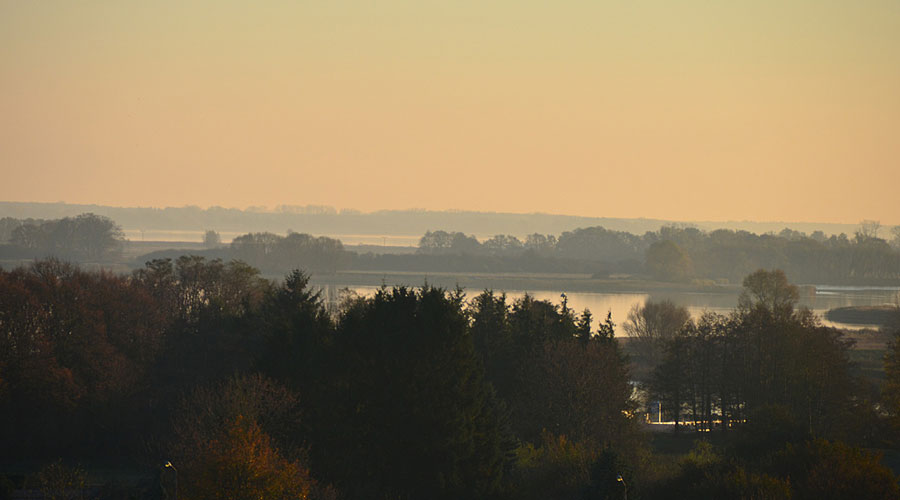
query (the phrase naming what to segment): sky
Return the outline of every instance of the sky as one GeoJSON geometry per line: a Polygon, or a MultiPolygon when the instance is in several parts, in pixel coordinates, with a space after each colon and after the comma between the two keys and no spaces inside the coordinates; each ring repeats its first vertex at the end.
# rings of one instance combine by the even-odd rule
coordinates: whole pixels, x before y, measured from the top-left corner
{"type": "Polygon", "coordinates": [[[139,206],[263,206],[316,204],[363,210],[424,208],[695,220],[730,220],[900,223],[900,2],[893,0],[761,0],[751,1],[673,0],[319,1],[0,1],[0,200],[139,206]]]}

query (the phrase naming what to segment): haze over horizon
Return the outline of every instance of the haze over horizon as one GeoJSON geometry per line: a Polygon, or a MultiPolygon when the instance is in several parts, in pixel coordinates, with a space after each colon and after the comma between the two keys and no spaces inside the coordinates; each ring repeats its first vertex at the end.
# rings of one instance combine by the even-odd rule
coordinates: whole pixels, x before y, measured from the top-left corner
{"type": "MultiPolygon", "coordinates": [[[[166,240],[180,231],[193,232],[195,237],[210,228],[218,228],[226,238],[249,232],[265,231],[286,234],[297,229],[317,235],[325,235],[357,243],[389,235],[397,241],[417,242],[423,233],[433,230],[460,231],[485,240],[499,234],[508,234],[524,238],[533,233],[556,234],[580,228],[600,226],[609,230],[640,234],[667,226],[677,227],[683,225],[706,231],[725,229],[759,234],[779,232],[788,229],[810,234],[820,230],[826,235],[852,234],[871,220],[863,220],[852,223],[797,221],[709,220],[681,220],[635,217],[596,217],[540,212],[521,213],[492,211],[409,209],[363,211],[354,209],[321,205],[252,206],[247,208],[191,205],[176,207],[117,206],[94,204],[71,204],[59,202],[13,202],[0,200],[0,218],[51,220],[90,213],[106,216],[119,224],[127,234],[149,236],[151,240],[166,240]]],[[[881,236],[890,239],[892,225],[881,223],[881,236]]]]}
{"type": "Polygon", "coordinates": [[[162,1],[145,4],[0,1],[0,200],[136,206],[264,206],[316,204],[363,210],[420,208],[697,221],[794,221],[854,224],[865,218],[900,225],[896,188],[900,183],[900,3],[886,0],[858,3],[836,1],[687,2],[596,3],[480,2],[339,1],[314,4],[162,1]]]}

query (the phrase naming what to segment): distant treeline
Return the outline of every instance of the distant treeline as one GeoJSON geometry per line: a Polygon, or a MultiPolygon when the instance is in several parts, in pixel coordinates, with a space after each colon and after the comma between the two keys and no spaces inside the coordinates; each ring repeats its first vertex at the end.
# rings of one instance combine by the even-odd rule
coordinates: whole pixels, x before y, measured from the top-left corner
{"type": "MultiPolygon", "coordinates": [[[[214,230],[206,233],[207,250],[191,252],[205,257],[241,260],[271,275],[301,267],[315,273],[332,273],[343,270],[441,272],[517,272],[586,273],[602,277],[617,273],[643,276],[662,281],[737,283],[747,274],[759,268],[782,268],[794,282],[805,283],[855,284],[900,284],[900,227],[892,228],[893,240],[878,238],[878,223],[866,222],[850,238],[845,234],[827,236],[819,230],[809,235],[787,228],[776,234],[761,234],[723,229],[706,232],[693,227],[667,226],[639,235],[597,226],[566,231],[558,235],[534,233],[521,240],[515,236],[500,234],[484,240],[460,232],[428,231],[421,237],[416,254],[360,254],[346,250],[340,240],[289,231],[286,236],[265,232],[248,233],[223,246],[214,230]]],[[[0,219],[0,239],[9,242],[0,246],[0,259],[23,259],[53,256],[80,262],[104,262],[114,257],[124,241],[120,227],[110,219],[92,213],[55,220],[34,220],[0,219]]],[[[177,258],[183,251],[175,249],[144,255],[135,262],[137,266],[155,258],[177,258]]]]}
{"type": "MultiPolygon", "coordinates": [[[[559,236],[534,234],[522,241],[511,235],[499,235],[482,242],[470,235],[440,231],[428,232],[422,237],[416,254],[359,254],[346,250],[337,239],[294,233],[283,236],[268,233],[252,233],[236,238],[231,245],[203,251],[201,255],[214,258],[241,259],[269,273],[285,271],[300,265],[314,272],[327,273],[343,270],[437,272],[521,272],[586,273],[602,277],[617,273],[640,275],[663,281],[690,282],[695,280],[737,283],[747,274],[758,268],[777,267],[784,269],[791,279],[803,283],[860,284],[895,284],[900,282],[900,251],[883,239],[859,230],[851,239],[845,235],[826,237],[821,232],[808,235],[787,229],[778,234],[758,235],[742,231],[718,230],[706,233],[695,228],[667,226],[640,236],[598,227],[585,228],[563,233],[559,236]]],[[[173,249],[140,257],[141,262],[154,258],[178,256],[181,252],[173,249]]]]}
{"type": "MultiPolygon", "coordinates": [[[[189,250],[191,254],[211,259],[240,260],[268,274],[284,273],[288,270],[301,267],[315,273],[332,273],[350,268],[355,254],[344,249],[343,244],[337,239],[290,232],[285,236],[263,232],[245,234],[234,239],[230,244],[214,246],[203,250],[189,250]]],[[[137,259],[140,263],[163,258],[175,259],[184,254],[184,250],[173,249],[159,251],[144,255],[137,259]]]]}
{"type": "MultiPolygon", "coordinates": [[[[264,207],[251,207],[244,210],[215,206],[207,208],[192,206],[158,208],[44,203],[0,202],[0,217],[58,219],[88,212],[111,218],[127,230],[192,231],[199,233],[209,228],[228,233],[263,232],[283,233],[291,228],[297,232],[314,234],[383,235],[420,235],[433,228],[476,234],[480,238],[499,233],[522,235],[535,233],[556,234],[582,227],[602,226],[609,229],[641,234],[675,222],[670,220],[638,218],[590,217],[534,213],[526,214],[454,210],[442,211],[416,209],[363,212],[318,205],[283,205],[268,209],[264,207]]],[[[810,233],[820,229],[827,234],[852,233],[853,225],[794,222],[764,222],[730,221],[725,222],[683,221],[703,230],[723,228],[761,233],[780,230],[785,227],[810,233]]]]}
{"type": "Polygon", "coordinates": [[[662,281],[690,281],[695,279],[738,282],[747,274],[758,268],[775,267],[783,269],[794,281],[805,283],[859,284],[896,283],[900,280],[900,233],[894,230],[895,237],[891,244],[877,236],[877,226],[862,225],[852,238],[844,234],[827,237],[820,231],[809,235],[788,229],[776,234],[758,234],[723,229],[707,232],[691,227],[666,226],[641,236],[594,226],[565,232],[559,236],[534,234],[522,241],[511,235],[498,235],[481,243],[469,234],[428,231],[419,242],[419,259],[402,260],[386,256],[371,256],[357,260],[361,267],[376,268],[390,264],[417,267],[426,259],[439,262],[442,256],[448,271],[542,270],[542,266],[554,271],[608,273],[642,273],[662,281]]]}
{"type": "Polygon", "coordinates": [[[88,213],[54,220],[24,219],[0,218],[0,243],[7,241],[7,245],[0,245],[0,258],[29,258],[51,256],[77,261],[96,261],[108,259],[119,251],[124,240],[124,236],[119,226],[109,218],[88,213]]]}

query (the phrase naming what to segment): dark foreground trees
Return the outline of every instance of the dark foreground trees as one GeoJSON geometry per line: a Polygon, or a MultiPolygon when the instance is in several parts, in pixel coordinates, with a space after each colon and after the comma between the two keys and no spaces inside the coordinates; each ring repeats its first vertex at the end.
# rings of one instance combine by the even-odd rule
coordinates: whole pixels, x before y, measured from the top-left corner
{"type": "Polygon", "coordinates": [[[510,410],[515,435],[534,443],[540,442],[544,431],[562,434],[574,439],[588,441],[599,447],[625,445],[632,436],[628,418],[623,413],[631,410],[631,387],[625,361],[612,334],[611,318],[600,325],[598,332],[591,332],[589,310],[578,317],[564,304],[556,305],[527,296],[507,305],[506,297],[486,291],[472,301],[473,333],[489,379],[510,410]]]}
{"type": "MultiPolygon", "coordinates": [[[[880,454],[821,439],[781,443],[778,447],[764,449],[759,456],[749,456],[732,446],[716,447],[705,441],[698,441],[697,445],[678,465],[678,472],[674,477],[657,485],[650,497],[661,499],[703,498],[752,499],[851,499],[860,498],[899,499],[900,494],[895,475],[880,462],[880,454]]],[[[769,440],[767,436],[749,434],[743,438],[769,440]]]]}
{"type": "Polygon", "coordinates": [[[823,327],[809,311],[795,308],[798,293],[781,271],[758,271],[746,277],[738,309],[729,316],[709,314],[688,322],[666,346],[666,355],[656,368],[650,389],[663,403],[671,418],[687,422],[696,431],[729,435],[718,455],[683,463],[677,476],[657,494],[671,498],[686,496],[733,498],[851,498],[855,495],[873,498],[898,498],[895,476],[879,462],[880,457],[843,443],[872,447],[893,446],[895,431],[889,431],[890,400],[880,408],[867,399],[853,375],[848,353],[852,344],[835,329],[823,327]]]}
{"type": "MultiPolygon", "coordinates": [[[[187,498],[622,498],[627,483],[629,498],[649,497],[658,490],[648,479],[650,462],[637,427],[627,362],[613,337],[610,316],[593,331],[589,311],[577,315],[566,306],[525,297],[509,304],[504,296],[487,291],[467,302],[462,293],[432,288],[384,288],[370,298],[350,297],[340,304],[327,304],[301,271],[293,272],[280,283],[270,283],[245,263],[189,258],[153,261],[129,277],[84,271],[55,260],[0,274],[0,435],[8,460],[48,464],[63,459],[132,458],[157,467],[170,460],[178,469],[180,496],[187,498]]],[[[790,286],[776,275],[748,279],[748,299],[732,317],[710,315],[686,323],[661,366],[659,391],[704,431],[729,428],[735,436],[751,435],[699,462],[655,483],[665,492],[789,492],[796,497],[819,492],[823,478],[873,478],[856,490],[893,493],[872,457],[834,443],[837,437],[861,443],[859,428],[874,412],[847,382],[846,344],[831,330],[821,328],[807,314],[792,310],[790,286]]],[[[163,485],[172,493],[171,475],[131,492],[158,499],[163,485]]]]}
{"type": "Polygon", "coordinates": [[[866,414],[865,405],[854,393],[856,383],[851,374],[849,355],[851,344],[837,330],[821,326],[808,310],[796,310],[797,292],[781,271],[760,271],[746,277],[738,309],[730,316],[707,314],[695,321],[689,321],[667,345],[667,354],[657,368],[651,387],[673,413],[687,413],[692,421],[705,430],[720,425],[726,428],[752,418],[755,413],[771,407],[782,407],[801,422],[810,434],[816,436],[845,436],[852,431],[853,421],[866,414]]]}
{"type": "Polygon", "coordinates": [[[889,423],[889,434],[892,438],[889,443],[895,446],[900,446],[900,295],[898,295],[896,306],[893,311],[893,320],[882,329],[891,334],[891,340],[888,344],[883,363],[885,374],[885,379],[881,389],[881,408],[888,415],[889,423]]]}
{"type": "Polygon", "coordinates": [[[472,299],[470,310],[474,340],[485,366],[487,377],[508,409],[510,427],[519,444],[516,450],[516,461],[506,490],[511,498],[616,498],[623,492],[616,476],[625,475],[630,482],[632,472],[642,466],[643,443],[638,434],[637,423],[632,417],[634,408],[626,361],[613,335],[613,324],[610,316],[593,332],[591,328],[591,314],[587,310],[577,317],[564,301],[556,305],[527,296],[508,304],[505,296],[486,291],[472,299]]]}
{"type": "Polygon", "coordinates": [[[136,436],[127,436],[129,424],[120,416],[132,416],[133,407],[125,403],[143,389],[154,361],[162,347],[167,324],[163,311],[146,290],[124,278],[103,273],[85,272],[72,265],[54,260],[48,260],[9,272],[0,271],[0,439],[6,454],[19,457],[57,452],[72,448],[81,450],[85,442],[93,442],[95,450],[102,452],[123,445],[136,436]]]}
{"type": "Polygon", "coordinates": [[[485,498],[499,491],[505,465],[504,430],[501,410],[492,390],[485,382],[462,307],[461,297],[450,295],[439,289],[426,287],[416,291],[404,288],[378,291],[373,298],[354,301],[346,306],[338,319],[332,361],[342,367],[331,381],[335,390],[332,411],[341,417],[330,427],[322,458],[348,492],[360,498],[367,496],[391,498],[485,498]]]}

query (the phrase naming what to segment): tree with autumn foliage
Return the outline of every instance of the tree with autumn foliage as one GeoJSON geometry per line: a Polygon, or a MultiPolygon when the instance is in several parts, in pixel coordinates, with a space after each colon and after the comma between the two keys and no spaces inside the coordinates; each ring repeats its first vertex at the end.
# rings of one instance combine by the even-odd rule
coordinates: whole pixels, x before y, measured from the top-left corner
{"type": "Polygon", "coordinates": [[[183,498],[200,500],[213,499],[243,500],[278,499],[304,500],[310,497],[310,492],[314,483],[307,469],[298,462],[285,459],[273,445],[271,439],[255,421],[238,416],[226,427],[218,438],[206,442],[191,460],[182,467],[182,482],[181,491],[183,498]]]}
{"type": "Polygon", "coordinates": [[[100,452],[108,447],[120,447],[131,439],[140,439],[131,432],[125,417],[132,416],[134,396],[145,383],[147,374],[160,348],[166,322],[153,298],[125,278],[105,273],[85,272],[72,265],[55,260],[45,260],[8,272],[0,271],[0,426],[0,439],[7,453],[21,452],[31,454],[66,449],[100,452]]]}

